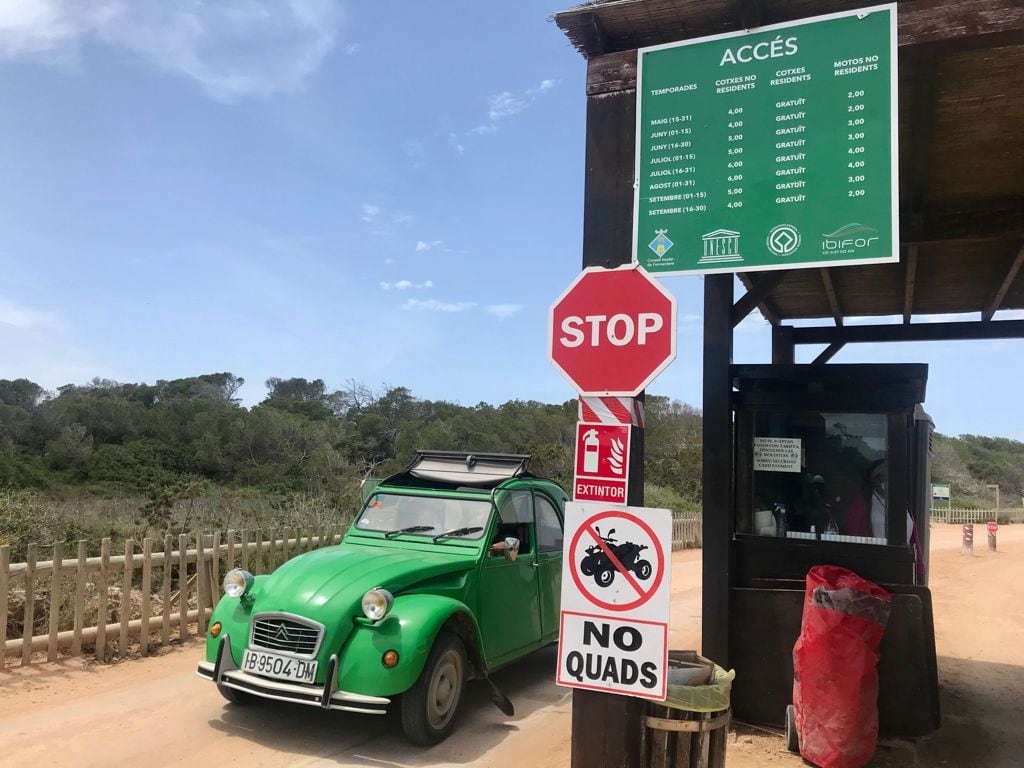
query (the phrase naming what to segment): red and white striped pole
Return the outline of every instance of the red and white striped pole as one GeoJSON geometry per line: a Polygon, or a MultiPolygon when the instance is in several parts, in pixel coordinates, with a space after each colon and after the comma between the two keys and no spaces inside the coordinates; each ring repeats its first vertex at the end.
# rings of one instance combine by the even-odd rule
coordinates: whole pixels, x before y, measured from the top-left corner
{"type": "Polygon", "coordinates": [[[962,527],[962,555],[973,556],[973,524],[964,524],[962,527]]]}

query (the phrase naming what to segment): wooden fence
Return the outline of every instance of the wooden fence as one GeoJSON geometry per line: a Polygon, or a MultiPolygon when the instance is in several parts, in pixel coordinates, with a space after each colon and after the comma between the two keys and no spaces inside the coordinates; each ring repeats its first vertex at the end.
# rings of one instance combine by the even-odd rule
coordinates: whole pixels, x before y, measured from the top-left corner
{"type": "Polygon", "coordinates": [[[672,551],[693,548],[702,548],[702,518],[685,518],[673,517],[672,551]]]}
{"type": "Polygon", "coordinates": [[[1011,508],[1005,507],[998,509],[967,509],[935,507],[931,511],[931,521],[954,524],[981,523],[997,520],[1002,523],[1024,523],[1024,508],[1011,508]]]}
{"type": "Polygon", "coordinates": [[[137,642],[142,656],[147,654],[151,644],[167,645],[172,639],[188,638],[193,623],[199,636],[205,635],[207,619],[220,594],[221,577],[237,565],[257,574],[270,572],[283,562],[300,553],[339,542],[343,534],[329,529],[317,531],[250,534],[243,530],[199,535],[143,539],[141,553],[135,540],[126,540],[123,554],[111,555],[111,539],[102,539],[99,557],[87,557],[87,541],[78,541],[76,557],[67,557],[65,541],[53,544],[49,560],[39,561],[39,546],[32,544],[27,547],[25,562],[11,563],[9,545],[0,547],[0,669],[9,657],[20,658],[21,666],[33,663],[33,653],[47,652],[47,660],[54,661],[62,649],[77,657],[89,649],[101,661],[111,655],[126,656],[132,643],[137,642]]]}

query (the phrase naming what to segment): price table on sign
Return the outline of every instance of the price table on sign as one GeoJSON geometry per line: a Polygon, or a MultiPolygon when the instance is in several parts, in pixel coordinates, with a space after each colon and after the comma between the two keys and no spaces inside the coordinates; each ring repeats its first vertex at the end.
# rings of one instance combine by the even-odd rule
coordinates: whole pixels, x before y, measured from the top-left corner
{"type": "Polygon", "coordinates": [[[639,50],[634,240],[634,260],[653,274],[733,272],[898,261],[896,5],[892,4],[643,49],[639,50]]]}

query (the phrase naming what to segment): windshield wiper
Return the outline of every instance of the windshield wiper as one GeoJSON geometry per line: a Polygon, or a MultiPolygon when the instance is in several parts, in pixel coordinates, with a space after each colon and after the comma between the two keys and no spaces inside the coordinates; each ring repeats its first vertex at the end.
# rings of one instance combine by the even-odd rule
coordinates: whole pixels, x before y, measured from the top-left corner
{"type": "Polygon", "coordinates": [[[432,541],[435,543],[443,538],[467,535],[479,532],[483,530],[483,528],[479,526],[475,526],[471,527],[464,527],[444,532],[433,537],[432,541]]]}
{"type": "Polygon", "coordinates": [[[390,531],[384,533],[384,537],[388,539],[401,534],[421,532],[433,530],[434,526],[418,525],[390,531]]]}

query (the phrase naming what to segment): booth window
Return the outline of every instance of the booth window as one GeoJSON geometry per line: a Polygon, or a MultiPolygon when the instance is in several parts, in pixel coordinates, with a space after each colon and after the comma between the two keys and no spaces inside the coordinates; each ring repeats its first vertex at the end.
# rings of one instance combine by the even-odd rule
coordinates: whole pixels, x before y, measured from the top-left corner
{"type": "Polygon", "coordinates": [[[885,414],[856,413],[759,411],[754,413],[752,457],[752,517],[748,531],[756,535],[822,539],[860,543],[886,544],[888,418],[885,414]]]}

